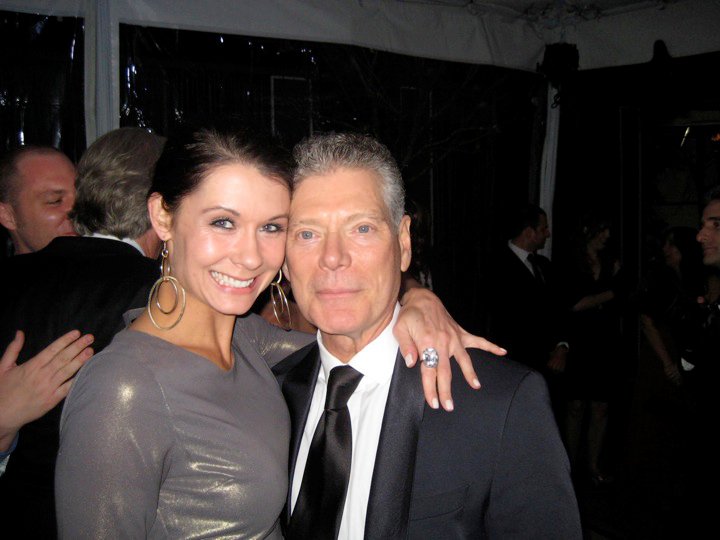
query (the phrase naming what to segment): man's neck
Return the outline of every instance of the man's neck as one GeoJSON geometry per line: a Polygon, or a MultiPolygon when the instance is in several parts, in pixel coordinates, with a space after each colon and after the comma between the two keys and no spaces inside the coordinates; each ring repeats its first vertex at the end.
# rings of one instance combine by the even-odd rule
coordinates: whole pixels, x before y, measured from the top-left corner
{"type": "Polygon", "coordinates": [[[369,344],[380,336],[387,327],[393,324],[396,310],[394,305],[387,312],[377,324],[366,330],[355,335],[330,334],[320,331],[323,346],[327,349],[327,351],[342,362],[346,364],[359,352],[369,344]]]}
{"type": "Polygon", "coordinates": [[[516,247],[525,251],[529,253],[533,253],[537,250],[532,246],[530,245],[521,238],[511,239],[510,243],[516,247]]]}

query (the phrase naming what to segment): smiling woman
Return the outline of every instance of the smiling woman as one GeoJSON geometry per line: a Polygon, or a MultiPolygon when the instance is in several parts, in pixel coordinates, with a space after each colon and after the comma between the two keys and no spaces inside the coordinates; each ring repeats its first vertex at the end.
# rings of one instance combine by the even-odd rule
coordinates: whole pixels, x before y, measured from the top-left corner
{"type": "Polygon", "coordinates": [[[290,197],[288,181],[292,163],[287,154],[247,133],[200,130],[183,139],[169,140],[158,163],[148,203],[152,225],[163,243],[163,275],[143,312],[80,375],[67,402],[61,424],[61,446],[57,467],[59,535],[72,538],[99,538],[121,534],[133,537],[183,537],[198,534],[280,538],[278,518],[285,500],[289,424],[286,408],[267,362],[274,363],[288,352],[312,339],[309,335],[287,334],[264,323],[259,317],[249,316],[236,323],[236,316],[246,314],[261,291],[269,285],[283,263],[290,197]]]}

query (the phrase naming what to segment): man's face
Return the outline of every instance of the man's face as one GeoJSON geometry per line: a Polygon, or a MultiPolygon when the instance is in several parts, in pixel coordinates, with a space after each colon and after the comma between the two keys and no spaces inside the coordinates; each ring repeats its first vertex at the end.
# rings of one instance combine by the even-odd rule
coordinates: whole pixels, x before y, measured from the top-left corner
{"type": "Polygon", "coordinates": [[[546,215],[541,214],[539,219],[538,226],[532,230],[532,242],[535,248],[531,251],[536,251],[545,247],[546,241],[551,235],[546,215]]]}
{"type": "Polygon", "coordinates": [[[72,163],[65,157],[59,154],[30,154],[22,157],[17,164],[19,187],[15,200],[7,203],[0,203],[0,223],[7,228],[15,246],[16,254],[29,253],[43,249],[54,237],[76,235],[67,214],[75,201],[75,189],[74,184],[76,172],[72,163]]]}
{"type": "Polygon", "coordinates": [[[703,251],[703,261],[705,265],[714,267],[720,269],[720,200],[713,200],[705,207],[702,217],[702,224],[696,238],[701,244],[703,251]]]}
{"type": "Polygon", "coordinates": [[[305,317],[323,332],[323,341],[330,351],[342,360],[348,360],[374,338],[390,323],[399,292],[401,272],[407,269],[410,261],[409,217],[405,216],[397,230],[391,223],[389,213],[381,194],[379,181],[374,173],[365,169],[339,168],[325,175],[307,177],[294,191],[291,204],[286,259],[286,272],[291,283],[294,296],[305,317]]]}

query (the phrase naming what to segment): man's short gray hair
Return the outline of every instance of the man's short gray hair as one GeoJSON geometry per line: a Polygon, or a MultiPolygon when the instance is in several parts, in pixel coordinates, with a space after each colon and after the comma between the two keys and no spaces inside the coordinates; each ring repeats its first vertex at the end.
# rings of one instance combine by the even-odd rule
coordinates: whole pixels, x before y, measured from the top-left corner
{"type": "Polygon", "coordinates": [[[97,233],[132,239],[139,238],[151,228],[147,207],[147,197],[156,163],[161,153],[165,139],[142,128],[127,127],[111,131],[101,137],[90,146],[79,160],[76,184],[76,200],[70,216],[77,232],[82,235],[97,233]]]}
{"type": "Polygon", "coordinates": [[[375,139],[367,135],[348,133],[326,133],[312,136],[300,142],[294,149],[293,154],[297,164],[293,180],[294,188],[309,176],[327,174],[338,168],[367,169],[377,174],[380,180],[382,195],[393,226],[398,227],[404,214],[404,188],[401,174],[398,165],[387,147],[375,139]]]}

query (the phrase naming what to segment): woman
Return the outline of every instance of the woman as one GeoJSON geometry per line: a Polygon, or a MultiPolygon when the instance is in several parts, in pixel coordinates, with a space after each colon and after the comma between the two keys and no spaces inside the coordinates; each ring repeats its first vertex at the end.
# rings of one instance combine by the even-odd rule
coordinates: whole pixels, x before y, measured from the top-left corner
{"type": "Polygon", "coordinates": [[[281,537],[278,519],[286,499],[289,417],[280,391],[268,367],[314,338],[308,334],[286,333],[255,316],[236,317],[247,313],[260,293],[273,282],[283,261],[290,200],[290,162],[278,149],[257,143],[247,135],[202,130],[193,134],[188,141],[169,141],[158,163],[148,205],[153,226],[163,242],[163,276],[151,293],[147,309],[79,374],[63,412],[56,484],[60,536],[69,538],[128,537],[281,537]]]}
{"type": "Polygon", "coordinates": [[[672,227],[665,232],[662,248],[663,264],[656,265],[644,280],[640,293],[642,311],[640,319],[643,332],[654,353],[661,362],[665,378],[673,385],[681,384],[679,345],[684,341],[687,326],[692,323],[687,315],[695,306],[698,298],[704,294],[705,273],[702,261],[702,249],[696,239],[697,232],[689,227],[672,227]]]}
{"type": "Polygon", "coordinates": [[[600,469],[600,457],[603,446],[607,424],[608,404],[616,385],[618,374],[622,369],[620,345],[620,316],[617,308],[620,279],[620,262],[612,256],[606,248],[611,233],[608,222],[596,217],[590,217],[582,228],[575,260],[564,281],[570,310],[569,321],[570,350],[566,370],[566,390],[568,399],[565,432],[569,456],[575,472],[582,436],[583,419],[589,407],[586,441],[586,464],[591,480],[597,485],[605,482],[609,479],[600,469]]]}

